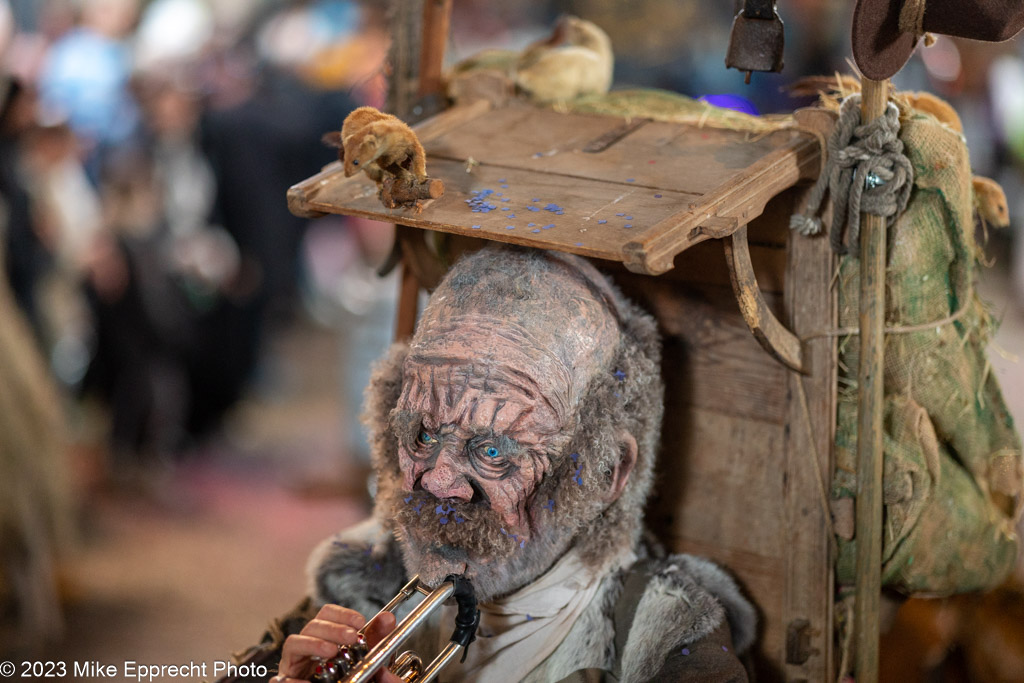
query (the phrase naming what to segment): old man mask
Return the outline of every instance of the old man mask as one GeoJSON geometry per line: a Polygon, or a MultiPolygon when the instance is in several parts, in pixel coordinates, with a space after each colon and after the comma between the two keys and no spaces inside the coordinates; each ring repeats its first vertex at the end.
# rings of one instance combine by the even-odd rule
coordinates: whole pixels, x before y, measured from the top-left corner
{"type": "Polygon", "coordinates": [[[491,246],[457,262],[433,294],[409,345],[395,345],[370,382],[366,415],[379,484],[375,515],[398,539],[407,571],[434,585],[449,573],[466,573],[483,600],[508,594],[533,581],[570,550],[597,575],[629,564],[641,530],[642,507],[649,490],[662,410],[658,339],[652,319],[622,297],[588,262],[574,256],[491,246]]]}

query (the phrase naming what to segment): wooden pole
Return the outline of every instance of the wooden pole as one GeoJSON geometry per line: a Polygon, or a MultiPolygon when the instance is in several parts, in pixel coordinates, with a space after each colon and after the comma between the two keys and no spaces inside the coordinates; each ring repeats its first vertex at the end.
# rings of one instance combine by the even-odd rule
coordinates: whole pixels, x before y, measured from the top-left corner
{"type": "Polygon", "coordinates": [[[419,94],[422,98],[442,91],[442,74],[445,48],[449,33],[452,0],[425,0],[423,8],[423,16],[419,79],[419,94]]]}
{"type": "MultiPolygon", "coordinates": [[[[407,255],[403,259],[399,288],[394,337],[396,341],[404,341],[410,339],[413,334],[418,313],[419,283],[413,270],[408,261],[407,255]]],[[[400,226],[396,226],[396,241],[400,242],[398,231],[417,229],[400,226]]]]}
{"type": "MultiPolygon", "coordinates": [[[[441,93],[444,55],[449,32],[452,0],[423,0],[418,70],[418,81],[417,94],[422,98],[441,93]]],[[[403,261],[395,330],[395,340],[410,339],[413,333],[418,313],[418,304],[420,285],[410,264],[408,256],[404,256],[403,261]]],[[[411,231],[419,229],[396,225],[396,242],[400,242],[401,231],[411,231]]],[[[401,35],[409,35],[408,29],[404,33],[394,32],[394,39],[399,41],[401,35]]],[[[399,8],[405,10],[405,21],[409,20],[408,14],[409,6],[399,8]]],[[[396,113],[407,117],[411,112],[404,111],[396,113]]]]}
{"type": "MultiPolygon", "coordinates": [[[[887,236],[885,217],[864,214],[861,220],[860,247],[860,281],[859,302],[860,352],[858,374],[858,415],[856,529],[856,585],[854,631],[856,679],[858,683],[870,683],[878,680],[879,610],[881,587],[883,438],[882,425],[884,398],[884,326],[887,236]]],[[[884,113],[888,98],[889,80],[875,81],[863,78],[861,116],[863,122],[870,122],[884,113]]]]}

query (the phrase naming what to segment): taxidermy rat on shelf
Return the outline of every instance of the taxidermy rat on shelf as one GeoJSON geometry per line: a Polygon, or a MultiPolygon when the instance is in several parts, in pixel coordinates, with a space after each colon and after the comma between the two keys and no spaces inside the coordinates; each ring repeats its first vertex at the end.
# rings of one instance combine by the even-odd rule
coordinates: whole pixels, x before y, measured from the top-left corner
{"type": "Polygon", "coordinates": [[[326,144],[339,148],[339,160],[343,162],[345,176],[350,178],[362,170],[377,185],[379,198],[387,208],[414,207],[421,210],[418,200],[438,197],[443,194],[443,184],[439,179],[430,180],[426,173],[426,154],[414,131],[397,117],[379,111],[372,107],[360,107],[350,113],[343,123],[341,131],[330,132],[322,138],[326,144]]]}
{"type": "Polygon", "coordinates": [[[359,128],[344,140],[344,161],[346,177],[350,177],[362,170],[366,169],[367,175],[373,178],[370,168],[374,164],[382,172],[404,180],[410,173],[419,183],[426,180],[426,162],[425,151],[414,133],[405,123],[393,116],[387,118],[372,122],[359,128]]]}
{"type": "Polygon", "coordinates": [[[550,102],[572,99],[582,95],[603,94],[609,90],[611,84],[614,58],[610,39],[606,33],[594,23],[567,14],[560,19],[549,39],[535,43],[522,52],[516,67],[516,84],[536,102],[550,102]]]}

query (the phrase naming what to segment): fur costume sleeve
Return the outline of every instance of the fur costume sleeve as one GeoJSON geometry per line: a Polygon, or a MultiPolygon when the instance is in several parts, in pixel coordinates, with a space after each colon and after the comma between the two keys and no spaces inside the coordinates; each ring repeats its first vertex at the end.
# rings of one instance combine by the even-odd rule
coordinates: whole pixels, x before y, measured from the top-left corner
{"type": "MultiPolygon", "coordinates": [[[[714,563],[701,558],[680,554],[638,564],[632,571],[615,611],[616,629],[622,631],[624,622],[628,622],[628,632],[619,657],[619,680],[625,682],[654,681],[683,681],[731,682],[747,681],[747,676],[739,658],[753,643],[756,633],[756,613],[753,606],[741,593],[734,580],[714,563]],[[639,600],[630,597],[631,585],[647,581],[639,600]]],[[[622,642],[622,635],[618,634],[617,645],[622,642]]]]}

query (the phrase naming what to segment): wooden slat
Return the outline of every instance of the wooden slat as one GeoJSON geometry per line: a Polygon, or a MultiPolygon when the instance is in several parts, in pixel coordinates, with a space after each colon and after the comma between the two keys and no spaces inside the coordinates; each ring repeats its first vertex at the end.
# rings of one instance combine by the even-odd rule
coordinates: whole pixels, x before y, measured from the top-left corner
{"type": "MultiPolygon", "coordinates": [[[[816,338],[803,344],[805,376],[789,372],[784,450],[780,454],[788,479],[782,505],[785,531],[780,541],[787,548],[782,611],[778,622],[782,630],[808,621],[809,649],[784,663],[787,680],[835,681],[832,631],[833,579],[829,516],[824,499],[830,489],[836,416],[837,360],[835,342],[829,338],[816,338]],[[800,382],[807,400],[805,411],[800,382]]],[[[808,238],[793,234],[790,245],[785,299],[789,325],[798,336],[834,326],[836,318],[835,292],[831,286],[834,259],[826,237],[808,238]]]]}
{"type": "Polygon", "coordinates": [[[431,176],[442,178],[446,185],[445,196],[428,203],[428,207],[420,214],[407,210],[383,208],[377,198],[375,185],[364,176],[356,176],[343,182],[331,181],[330,174],[340,174],[338,166],[325,171],[325,175],[292,191],[293,196],[300,194],[302,206],[313,211],[330,212],[343,205],[346,214],[398,223],[414,227],[536,247],[555,249],[597,258],[621,260],[622,245],[645,232],[651,225],[672,214],[679,204],[695,200],[695,195],[662,191],[662,198],[654,198],[651,193],[606,182],[555,175],[540,176],[523,171],[482,166],[466,173],[466,163],[435,158],[428,167],[431,176]],[[487,213],[473,213],[466,201],[473,198],[473,193],[485,189],[495,190],[487,201],[498,208],[487,213]],[[565,210],[562,216],[542,209],[549,204],[556,204],[565,210]]]}
{"type": "Polygon", "coordinates": [[[782,538],[783,521],[779,503],[784,487],[784,473],[778,460],[783,446],[783,430],[780,426],[696,408],[683,410],[677,405],[667,406],[666,434],[663,431],[663,453],[659,462],[652,522],[670,536],[678,535],[694,541],[712,543],[770,557],[779,556],[785,551],[778,541],[782,538]]]}
{"type": "Polygon", "coordinates": [[[735,178],[737,174],[781,150],[788,151],[793,141],[802,135],[793,131],[781,131],[757,137],[732,131],[649,121],[641,126],[617,117],[578,114],[566,115],[554,111],[524,107],[507,107],[476,119],[425,145],[430,156],[459,160],[473,158],[483,164],[626,183],[639,187],[680,191],[703,195],[711,193],[735,178]],[[614,143],[598,145],[599,151],[591,153],[584,149],[613,136],[614,143]]]}

